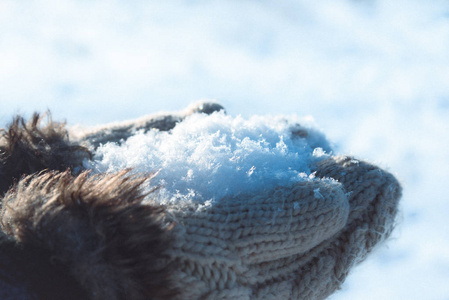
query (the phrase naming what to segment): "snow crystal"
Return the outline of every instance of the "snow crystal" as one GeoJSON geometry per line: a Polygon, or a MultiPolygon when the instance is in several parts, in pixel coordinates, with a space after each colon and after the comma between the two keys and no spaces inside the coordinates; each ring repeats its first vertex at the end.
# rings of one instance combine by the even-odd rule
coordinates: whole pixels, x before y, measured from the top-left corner
{"type": "Polygon", "coordinates": [[[229,195],[238,195],[242,193],[257,193],[277,187],[289,185],[295,182],[312,179],[310,167],[311,163],[326,156],[323,149],[330,149],[323,136],[310,128],[300,126],[305,121],[296,116],[283,117],[255,116],[247,120],[240,116],[232,117],[221,112],[210,115],[198,114],[189,117],[169,132],[161,132],[155,129],[145,133],[140,131],[121,144],[108,143],[98,147],[93,161],[86,161],[85,166],[97,172],[113,172],[128,168],[140,173],[157,172],[152,184],[161,186],[161,199],[177,200],[182,199],[204,203],[209,200],[216,200],[229,195]],[[296,130],[300,127],[308,134],[301,136],[293,135],[291,130],[296,130]],[[318,140],[322,142],[312,146],[318,140]],[[317,151],[315,146],[321,146],[317,151]]]}
{"type": "MultiPolygon", "coordinates": [[[[338,152],[378,162],[390,168],[404,184],[404,196],[401,205],[404,217],[394,231],[395,237],[384,247],[373,253],[366,263],[354,270],[342,290],[329,299],[449,299],[449,261],[448,198],[449,158],[447,154],[449,125],[449,9],[446,1],[411,1],[407,0],[349,1],[114,1],[43,0],[31,1],[2,0],[0,4],[0,122],[4,127],[17,112],[28,116],[35,111],[51,110],[55,119],[67,118],[68,124],[94,125],[134,118],[152,112],[183,109],[192,100],[217,97],[229,112],[243,115],[296,112],[313,115],[329,137],[338,142],[338,152]],[[380,255],[409,252],[406,259],[384,263],[380,255]]],[[[195,180],[199,175],[193,170],[183,173],[184,180],[195,180]]],[[[254,171],[248,178],[254,177],[261,168],[256,165],[254,171]]],[[[309,141],[313,148],[320,147],[309,141]]]]}
{"type": "Polygon", "coordinates": [[[320,188],[315,189],[313,190],[314,194],[314,197],[317,199],[324,199],[323,195],[320,193],[320,188]]]}

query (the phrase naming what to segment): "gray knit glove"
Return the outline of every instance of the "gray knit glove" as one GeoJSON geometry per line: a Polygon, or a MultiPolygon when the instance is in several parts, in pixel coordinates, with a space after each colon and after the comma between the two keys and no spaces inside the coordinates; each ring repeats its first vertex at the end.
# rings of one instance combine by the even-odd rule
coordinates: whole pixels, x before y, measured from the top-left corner
{"type": "MultiPolygon", "coordinates": [[[[168,204],[164,207],[152,202],[139,191],[144,179],[127,176],[126,172],[115,174],[90,176],[81,169],[73,173],[50,173],[25,178],[5,194],[0,220],[3,231],[19,244],[47,249],[69,269],[70,273],[93,299],[324,299],[341,286],[352,267],[364,259],[376,244],[388,237],[393,228],[401,191],[400,185],[392,175],[370,164],[349,157],[337,156],[318,161],[312,166],[316,178],[254,195],[226,197],[209,206],[187,203],[168,204]]],[[[189,114],[197,112],[209,113],[223,108],[216,104],[202,104],[178,113],[149,116],[136,121],[69,133],[71,141],[63,140],[69,146],[83,145],[93,152],[102,143],[109,141],[120,142],[130,136],[137,130],[169,130],[189,114]]],[[[308,129],[296,128],[293,134],[309,139],[308,129]]],[[[71,163],[64,159],[69,166],[80,168],[80,155],[76,155],[71,163]]],[[[45,151],[51,153],[52,145],[50,139],[45,151]]]]}
{"type": "MultiPolygon", "coordinates": [[[[290,187],[282,187],[255,195],[223,198],[212,206],[198,208],[188,204],[179,204],[167,207],[173,225],[174,246],[166,251],[169,256],[167,265],[176,266],[171,276],[174,286],[181,291],[179,299],[322,299],[327,297],[343,283],[351,267],[362,260],[378,242],[388,237],[393,227],[401,190],[399,183],[392,175],[370,164],[349,157],[337,156],[318,162],[314,169],[317,177],[311,181],[297,183],[290,187]]],[[[169,130],[186,116],[194,112],[202,112],[202,107],[209,107],[208,113],[223,108],[216,104],[203,104],[176,114],[151,116],[132,123],[117,125],[111,130],[100,129],[101,134],[91,135],[84,141],[109,133],[108,139],[117,140],[109,135],[114,132],[124,132],[118,128],[125,128],[128,133],[136,128],[169,130]]],[[[307,139],[309,134],[304,127],[292,133],[307,139]]]]}
{"type": "Polygon", "coordinates": [[[174,230],[176,234],[176,245],[168,252],[178,270],[172,277],[182,292],[180,299],[324,299],[337,289],[344,281],[351,267],[363,260],[375,245],[390,234],[393,226],[401,191],[398,183],[392,175],[370,164],[347,157],[333,157],[316,165],[317,177],[311,182],[301,182],[289,188],[279,188],[269,193],[252,196],[224,199],[216,205],[197,211],[182,207],[172,208],[177,224],[174,230]]]}

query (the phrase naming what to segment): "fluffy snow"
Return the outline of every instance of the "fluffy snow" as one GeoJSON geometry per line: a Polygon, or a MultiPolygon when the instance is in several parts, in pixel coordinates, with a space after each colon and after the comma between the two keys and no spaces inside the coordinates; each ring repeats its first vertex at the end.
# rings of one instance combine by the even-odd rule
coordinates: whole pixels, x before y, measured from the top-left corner
{"type": "MultiPolygon", "coordinates": [[[[97,149],[93,162],[87,160],[85,165],[97,172],[113,172],[131,168],[133,172],[146,173],[156,172],[151,185],[161,186],[159,193],[161,202],[170,201],[194,201],[202,203],[218,200],[226,196],[245,194],[253,194],[271,190],[278,186],[284,186],[313,177],[310,167],[312,163],[325,157],[323,148],[329,151],[330,147],[322,135],[309,127],[307,138],[291,134],[301,128],[305,130],[304,124],[311,122],[295,116],[283,117],[255,116],[246,120],[240,116],[234,117],[226,115],[223,111],[210,114],[195,114],[180,123],[170,132],[162,132],[153,129],[146,133],[139,131],[120,145],[113,143],[104,144],[97,149]]],[[[318,189],[315,194],[320,195],[318,189]]]]}
{"type": "Polygon", "coordinates": [[[29,115],[34,111],[52,110],[54,119],[66,118],[70,125],[79,123],[92,125],[135,118],[152,112],[184,109],[190,102],[206,98],[217,99],[232,117],[240,114],[247,119],[252,115],[285,114],[312,115],[326,136],[336,144],[335,151],[371,161],[393,172],[402,181],[404,192],[398,224],[391,240],[371,254],[367,261],[352,271],[341,292],[331,296],[332,300],[349,299],[408,299],[449,300],[449,184],[449,55],[449,7],[446,0],[334,0],[312,1],[301,0],[261,1],[237,0],[218,1],[188,0],[159,1],[151,0],[38,0],[34,1],[0,0],[0,125],[10,122],[12,114],[19,112],[29,115]]]}

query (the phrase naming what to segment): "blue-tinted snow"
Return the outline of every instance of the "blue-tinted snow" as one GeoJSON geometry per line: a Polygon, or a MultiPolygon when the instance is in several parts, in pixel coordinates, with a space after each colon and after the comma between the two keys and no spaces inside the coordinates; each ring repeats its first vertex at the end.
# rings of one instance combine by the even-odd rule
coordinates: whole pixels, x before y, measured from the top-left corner
{"type": "Polygon", "coordinates": [[[340,293],[331,299],[449,299],[449,222],[446,215],[449,210],[449,155],[449,8],[446,1],[389,0],[259,1],[240,0],[220,1],[156,1],[56,0],[42,1],[1,0],[0,5],[0,124],[6,124],[13,113],[52,110],[55,119],[66,118],[69,124],[95,124],[128,119],[159,110],[178,110],[199,99],[210,98],[219,100],[231,115],[299,114],[313,116],[321,128],[337,146],[337,151],[368,159],[394,172],[403,181],[404,191],[401,215],[397,229],[388,245],[380,248],[362,265],[354,270],[340,293]]]}
{"type": "MultiPolygon", "coordinates": [[[[297,124],[305,125],[311,122],[292,115],[272,117],[268,116],[254,116],[248,119],[226,115],[223,110],[210,115],[196,114],[188,117],[169,132],[162,132],[153,129],[146,133],[140,131],[128,139],[123,144],[109,143],[100,146],[96,151],[93,161],[86,161],[85,166],[99,173],[116,172],[125,169],[131,169],[135,172],[144,173],[156,173],[152,181],[153,185],[160,186],[159,193],[163,193],[161,201],[190,201],[201,202],[219,200],[226,196],[236,196],[240,194],[255,194],[273,190],[280,186],[290,186],[296,182],[307,180],[314,177],[310,168],[313,163],[326,157],[323,148],[329,150],[329,146],[320,133],[311,131],[305,139],[291,134],[297,124]],[[310,142],[319,139],[323,141],[315,146],[310,142]]],[[[319,188],[314,193],[319,197],[319,188]]]]}

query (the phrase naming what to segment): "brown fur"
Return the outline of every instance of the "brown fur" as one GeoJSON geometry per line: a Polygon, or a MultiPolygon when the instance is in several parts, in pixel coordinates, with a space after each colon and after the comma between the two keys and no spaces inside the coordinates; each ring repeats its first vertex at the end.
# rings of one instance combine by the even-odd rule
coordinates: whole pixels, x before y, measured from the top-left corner
{"type": "Polygon", "coordinates": [[[18,180],[21,176],[35,173],[46,169],[63,171],[69,168],[72,169],[81,166],[83,159],[92,156],[86,148],[70,143],[67,132],[65,128],[65,124],[53,122],[49,113],[47,115],[48,117],[47,124],[42,125],[42,118],[39,114],[35,113],[28,124],[23,117],[16,116],[7,129],[0,129],[0,197],[11,187],[15,180],[18,180]]]}
{"type": "Polygon", "coordinates": [[[21,244],[49,250],[53,255],[53,259],[67,266],[71,274],[91,296],[92,299],[106,299],[110,300],[127,299],[168,299],[176,293],[170,287],[170,269],[165,266],[164,250],[170,247],[171,241],[169,227],[164,225],[164,210],[161,206],[143,203],[148,196],[141,193],[141,186],[148,181],[147,177],[130,176],[126,170],[115,174],[90,176],[86,171],[75,177],[68,172],[50,172],[25,177],[5,194],[0,219],[2,230],[21,244]]]}

